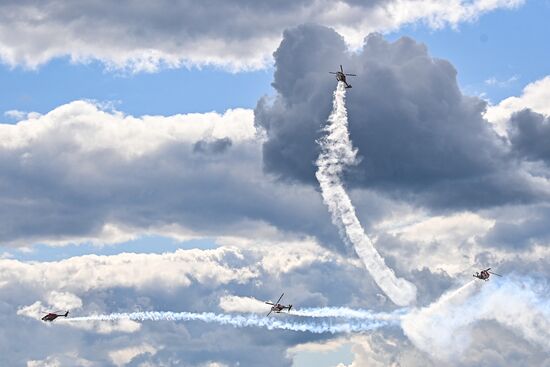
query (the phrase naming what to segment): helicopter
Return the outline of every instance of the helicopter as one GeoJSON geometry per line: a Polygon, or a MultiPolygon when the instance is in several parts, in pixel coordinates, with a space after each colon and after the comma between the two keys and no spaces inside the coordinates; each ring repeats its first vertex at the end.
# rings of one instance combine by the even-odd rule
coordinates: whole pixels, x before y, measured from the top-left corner
{"type": "Polygon", "coordinates": [[[331,74],[335,74],[337,80],[343,82],[346,86],[346,88],[352,88],[351,84],[348,84],[346,80],[346,76],[358,76],[355,74],[344,73],[342,65],[340,65],[340,71],[334,72],[328,72],[331,74]]]}
{"type": "Polygon", "coordinates": [[[280,313],[286,309],[288,309],[288,311],[289,313],[292,307],[292,304],[291,304],[287,306],[279,303],[284,295],[284,292],[279,298],[277,302],[273,303],[268,301],[266,302],[265,303],[272,306],[268,314],[266,315],[269,316],[272,312],[279,313],[280,313]]]}
{"type": "Polygon", "coordinates": [[[56,318],[61,317],[68,317],[69,311],[67,311],[63,314],[64,313],[57,313],[63,311],[57,311],[55,312],[51,312],[41,318],[42,321],[51,322],[55,320],[56,318]]]}
{"type": "Polygon", "coordinates": [[[488,268],[484,270],[481,270],[481,272],[477,272],[472,276],[485,281],[488,281],[491,274],[494,275],[501,277],[503,276],[490,271],[491,269],[492,268],[488,268]]]}

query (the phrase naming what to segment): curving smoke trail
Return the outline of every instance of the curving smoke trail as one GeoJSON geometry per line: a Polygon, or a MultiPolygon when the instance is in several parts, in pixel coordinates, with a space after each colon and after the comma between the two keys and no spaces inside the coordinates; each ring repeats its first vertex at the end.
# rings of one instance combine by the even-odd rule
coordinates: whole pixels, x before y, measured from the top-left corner
{"type": "MultiPolygon", "coordinates": [[[[472,281],[457,289],[446,293],[433,303],[425,307],[413,309],[400,316],[401,324],[405,334],[418,348],[441,359],[451,360],[460,355],[469,344],[471,327],[481,320],[494,320],[521,335],[527,340],[542,346],[544,350],[550,350],[550,303],[547,296],[550,292],[549,284],[534,281],[533,279],[509,276],[504,279],[495,279],[488,283],[472,281]]],[[[341,236],[347,243],[351,243],[378,285],[395,304],[407,305],[415,301],[416,295],[416,287],[407,281],[396,277],[392,270],[388,268],[368,237],[364,232],[356,216],[354,207],[342,184],[341,175],[346,166],[355,164],[357,151],[353,148],[349,137],[344,84],[338,83],[337,89],[334,93],[333,110],[324,129],[327,135],[320,140],[321,152],[316,162],[318,169],[316,175],[321,187],[322,196],[331,213],[333,223],[338,227],[341,236]]]]}
{"type": "Polygon", "coordinates": [[[219,314],[207,312],[203,313],[181,312],[161,312],[151,311],[149,312],[117,313],[97,315],[93,315],[84,317],[75,317],[62,320],[66,322],[101,321],[132,320],[137,321],[202,321],[208,323],[215,323],[223,325],[230,325],[236,327],[262,327],[270,330],[277,329],[316,333],[343,333],[367,331],[376,329],[382,327],[392,325],[395,320],[376,320],[372,319],[368,320],[355,320],[339,323],[334,323],[329,320],[320,322],[291,322],[279,319],[260,316],[252,314],[246,315],[219,314]]]}
{"type": "Polygon", "coordinates": [[[351,243],[367,269],[378,285],[395,304],[402,306],[408,305],[416,300],[416,287],[411,283],[395,276],[394,272],[385,264],[384,260],[377,251],[363,229],[356,215],[353,205],[342,184],[341,175],[346,166],[355,164],[357,151],[353,148],[349,137],[347,115],[345,104],[345,88],[343,82],[339,82],[334,94],[333,109],[328,119],[328,124],[324,129],[327,135],[320,140],[321,152],[316,162],[318,168],[316,174],[324,201],[327,205],[331,214],[333,223],[338,227],[341,236],[347,243],[351,243]]]}

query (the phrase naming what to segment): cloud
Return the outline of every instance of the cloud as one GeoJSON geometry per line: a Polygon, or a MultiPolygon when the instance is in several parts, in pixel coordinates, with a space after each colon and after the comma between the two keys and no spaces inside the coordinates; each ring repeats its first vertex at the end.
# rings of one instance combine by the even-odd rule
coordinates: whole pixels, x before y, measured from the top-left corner
{"type": "Polygon", "coordinates": [[[414,311],[403,318],[403,327],[405,333],[417,347],[439,359],[452,362],[462,359],[468,355],[464,352],[473,341],[471,337],[471,326],[480,320],[494,320],[546,351],[550,350],[548,330],[550,330],[550,308],[545,295],[548,290],[548,286],[544,281],[540,282],[530,279],[523,279],[511,275],[501,280],[494,280],[488,284],[482,284],[474,280],[457,289],[448,292],[437,301],[427,307],[414,311]]]}
{"type": "Polygon", "coordinates": [[[470,212],[460,212],[445,216],[435,216],[427,218],[411,224],[390,230],[389,234],[400,234],[402,238],[409,241],[417,242],[429,243],[434,241],[452,243],[458,244],[459,241],[472,240],[474,237],[485,233],[494,225],[495,221],[470,212]]]}
{"type": "Polygon", "coordinates": [[[200,367],[228,367],[228,366],[222,363],[214,362],[209,362],[203,366],[200,367]]]}
{"type": "Polygon", "coordinates": [[[354,359],[352,363],[348,365],[343,364],[338,367],[355,367],[370,366],[374,367],[393,366],[405,366],[409,367],[434,366],[434,362],[426,355],[412,346],[410,342],[388,335],[374,335],[358,336],[350,339],[352,346],[352,351],[354,355],[354,359]]]}
{"type": "MultiPolygon", "coordinates": [[[[144,291],[157,289],[161,283],[163,291],[171,291],[198,285],[221,286],[245,284],[261,280],[264,276],[273,277],[294,272],[319,264],[331,264],[337,267],[350,267],[362,269],[361,265],[352,259],[348,259],[327,250],[312,242],[291,243],[272,246],[245,246],[245,248],[224,246],[210,250],[190,249],[161,254],[145,254],[125,253],[109,256],[85,255],[52,262],[25,262],[8,259],[0,260],[3,271],[0,275],[0,285],[5,289],[11,289],[17,285],[32,286],[38,278],[49,280],[33,292],[44,289],[38,296],[51,308],[70,309],[80,309],[83,305],[82,297],[77,295],[117,288],[126,288],[144,291]],[[149,269],[145,273],[142,269],[149,269]]],[[[226,294],[219,300],[220,308],[229,307],[247,302],[251,297],[239,297],[226,294]]],[[[41,302],[36,300],[32,305],[21,309],[20,314],[35,317],[43,308],[41,302]]]]}
{"type": "Polygon", "coordinates": [[[396,259],[403,256],[410,260],[406,262],[399,262],[404,266],[410,266],[409,270],[415,269],[419,270],[418,263],[428,268],[435,273],[442,273],[454,276],[459,275],[471,267],[478,250],[480,239],[487,235],[494,227],[497,222],[492,213],[487,213],[483,216],[477,213],[469,212],[452,212],[443,216],[430,216],[421,212],[410,216],[404,225],[399,218],[393,220],[389,218],[376,226],[375,232],[379,234],[377,241],[377,246],[383,246],[384,250],[396,259]]]}
{"type": "Polygon", "coordinates": [[[48,304],[52,305],[54,308],[66,310],[77,309],[82,307],[82,300],[74,294],[68,292],[64,292],[52,291],[48,296],[47,300],[48,304]]]}
{"type": "Polygon", "coordinates": [[[266,313],[266,304],[263,302],[252,297],[243,297],[232,295],[227,295],[220,298],[219,305],[222,310],[226,312],[253,313],[266,313]]]}
{"type": "Polygon", "coordinates": [[[492,77],[485,80],[484,83],[489,86],[497,87],[502,88],[506,87],[515,82],[520,78],[516,75],[514,75],[504,80],[500,80],[495,77],[492,77]]]}
{"type": "Polygon", "coordinates": [[[15,120],[21,120],[27,117],[27,113],[23,111],[15,110],[9,110],[4,112],[4,116],[15,120]]]}
{"type": "Polygon", "coordinates": [[[0,299],[0,324],[5,332],[0,339],[0,365],[19,365],[29,359],[46,364],[58,360],[61,365],[73,365],[78,358],[89,361],[93,365],[107,365],[115,362],[114,357],[126,357],[136,364],[166,365],[175,360],[187,366],[202,366],[213,361],[231,366],[239,362],[243,365],[257,365],[263,361],[267,366],[290,365],[285,353],[287,346],[303,341],[324,339],[328,336],[249,328],[237,330],[232,327],[189,322],[127,323],[81,323],[78,328],[60,320],[46,324],[39,320],[40,313],[16,315],[16,311],[30,304],[46,304],[53,294],[57,294],[56,299],[67,298],[68,292],[81,300],[82,307],[71,312],[74,316],[113,312],[159,310],[220,312],[220,300],[229,295],[262,299],[274,298],[283,289],[292,300],[304,305],[314,306],[333,301],[348,303],[354,297],[363,300],[374,296],[376,289],[362,279],[365,275],[364,270],[352,261],[338,261],[339,255],[328,252],[320,246],[306,243],[287,243],[287,249],[260,244],[238,248],[221,247],[214,250],[181,250],[160,255],[150,254],[123,254],[108,256],[82,256],[55,262],[24,262],[13,260],[0,264],[3,284],[0,299]],[[272,272],[271,258],[279,258],[282,263],[293,262],[294,266],[272,272]],[[147,344],[156,349],[156,353],[130,353],[144,351],[135,349],[147,344]],[[33,348],[14,348],[24,342],[33,348]],[[339,288],[333,285],[340,282],[344,285],[339,288]]]}
{"type": "Polygon", "coordinates": [[[314,188],[302,186],[289,187],[264,174],[261,169],[261,140],[253,124],[252,110],[234,109],[221,114],[214,113],[161,116],[129,116],[117,111],[105,110],[90,101],[75,101],[57,108],[42,116],[12,124],[0,124],[0,166],[4,174],[0,198],[4,209],[0,214],[0,239],[5,244],[24,247],[37,242],[53,244],[78,243],[88,241],[101,244],[127,241],[145,234],[162,234],[186,240],[198,236],[249,236],[252,231],[265,237],[287,233],[337,239],[336,230],[326,224],[331,220],[314,188]]]}
{"type": "Polygon", "coordinates": [[[232,144],[232,141],[227,137],[225,138],[217,139],[212,141],[202,140],[199,141],[194,144],[193,149],[194,152],[210,154],[217,154],[225,152],[232,144]]]}
{"type": "MultiPolygon", "coordinates": [[[[288,31],[283,44],[297,51],[295,60],[280,49],[277,55],[287,66],[276,70],[276,85],[291,97],[261,102],[255,118],[266,118],[267,141],[255,130],[250,110],[230,110],[225,113],[136,117],[101,108],[87,100],[61,106],[47,115],[30,117],[14,125],[0,125],[1,216],[0,237],[3,243],[27,246],[36,242],[59,244],[84,241],[119,242],[150,232],[181,239],[211,236],[223,247],[212,250],[191,250],[162,254],[122,254],[111,256],[83,256],[43,264],[0,258],[0,326],[0,365],[20,365],[28,361],[38,365],[108,365],[114,362],[111,354],[119,351],[135,365],[245,365],[290,366],[292,362],[285,352],[293,345],[322,342],[330,337],[250,329],[242,330],[192,323],[155,323],[85,324],[78,329],[58,323],[44,324],[35,318],[41,306],[75,307],[82,314],[119,311],[162,310],[219,312],[224,306],[245,307],[251,299],[272,299],[284,291],[294,305],[367,307],[385,311],[392,307],[379,298],[380,291],[357,260],[322,247],[311,236],[322,238],[324,247],[341,248],[316,188],[305,179],[281,173],[282,161],[262,159],[261,144],[279,137],[309,143],[328,115],[311,108],[335,87],[325,72],[341,62],[330,52],[340,49],[350,71],[369,76],[368,83],[354,83],[355,106],[389,89],[387,107],[381,95],[374,112],[395,110],[397,117],[372,123],[371,109],[357,109],[351,138],[367,162],[371,155],[381,160],[388,151],[413,168],[419,165],[419,179],[389,158],[372,175],[349,171],[350,195],[375,243],[398,275],[413,279],[419,290],[419,305],[428,305],[453,284],[462,283],[474,266],[493,264],[503,273],[535,274],[548,278],[547,211],[542,194],[538,204],[511,205],[509,199],[535,187],[529,169],[536,163],[517,161],[478,119],[483,102],[449,91],[456,87],[450,64],[430,58],[422,46],[407,38],[392,44],[372,35],[367,61],[389,80],[369,73],[360,61],[368,54],[345,55],[345,43],[331,30],[309,26],[303,32],[288,31]],[[504,205],[472,211],[455,208],[463,195],[479,190],[479,196],[495,191],[473,167],[477,165],[495,176],[489,183],[506,186],[504,205]],[[450,153],[428,137],[424,146],[399,152],[399,129],[415,136],[424,136],[418,124],[458,150],[450,153]],[[451,120],[446,121],[434,95],[427,104],[406,87],[421,88],[421,80],[448,87],[439,91],[451,120]],[[382,128],[385,120],[396,124],[385,134],[373,129],[380,142],[376,149],[368,150],[368,131],[359,125],[382,128]],[[432,167],[420,158],[442,155],[459,174],[432,167]],[[435,214],[417,204],[433,205],[427,190],[451,201],[435,214]],[[301,50],[327,62],[322,67],[298,57],[301,50]],[[488,155],[471,161],[486,138],[488,155]],[[431,117],[444,123],[419,124],[431,109],[431,117]],[[519,170],[504,176],[497,168],[511,166],[519,170]],[[359,86],[377,84],[366,98],[359,86]],[[460,122],[467,119],[468,130],[445,125],[460,122]],[[144,346],[152,346],[156,352],[132,354],[144,346]],[[420,113],[417,119],[408,117],[408,109],[420,113]],[[272,164],[268,174],[262,173],[262,164],[272,164]],[[305,76],[296,78],[295,65],[305,76]],[[399,95],[397,107],[389,96],[399,95]],[[273,180],[272,173],[278,173],[283,180],[273,180]],[[400,126],[402,116],[411,126],[400,126]],[[306,93],[311,101],[297,99],[306,93]],[[447,180],[447,192],[440,183],[447,180]]],[[[466,326],[476,343],[466,348],[460,366],[474,366],[486,361],[492,365],[544,365],[549,358],[534,334],[525,333],[522,324],[531,322],[527,314],[520,317],[500,310],[497,317],[469,318],[466,326]]],[[[438,364],[429,353],[417,348],[397,329],[361,336],[354,343],[355,365],[399,363],[406,366],[438,364]]],[[[485,316],[509,300],[509,288],[502,288],[483,311],[485,316]]],[[[538,167],[540,186],[544,187],[545,168],[538,167]]],[[[291,164],[314,164],[304,155],[291,164]]],[[[301,155],[300,146],[286,146],[281,138],[279,148],[291,148],[301,155]]]]}
{"type": "Polygon", "coordinates": [[[28,148],[37,143],[47,143],[49,139],[57,138],[59,143],[71,141],[82,153],[89,153],[112,149],[126,158],[138,157],[159,149],[161,145],[170,141],[182,143],[196,142],[202,139],[229,139],[236,142],[253,139],[255,132],[250,109],[231,109],[222,114],[214,113],[192,113],[183,115],[163,116],[148,116],[136,117],[125,115],[120,112],[102,109],[100,105],[89,101],[79,100],[60,106],[44,115],[33,116],[16,124],[0,124],[0,133],[3,137],[0,148],[12,150],[28,148]]]}
{"type": "MultiPolygon", "coordinates": [[[[77,296],[68,292],[51,291],[45,298],[45,305],[43,305],[41,301],[37,301],[30,305],[22,307],[17,310],[17,315],[27,316],[33,318],[40,318],[46,314],[52,312],[59,313],[63,313],[68,310],[71,311],[82,307],[82,300],[77,296]]],[[[3,282],[7,284],[8,280],[3,282]]]]}
{"type": "MultiPolygon", "coordinates": [[[[174,253],[162,254],[143,254],[125,253],[113,256],[105,256],[87,255],[49,263],[25,263],[14,260],[1,260],[3,271],[0,284],[12,285],[18,282],[31,282],[35,279],[48,278],[49,288],[73,292],[123,287],[147,288],[154,287],[160,282],[164,288],[182,287],[189,286],[194,281],[214,283],[245,282],[258,276],[258,269],[254,267],[238,267],[239,258],[243,256],[239,249],[221,248],[212,250],[179,250],[174,253]],[[150,269],[144,273],[142,269],[150,269]]],[[[56,308],[79,307],[77,300],[73,299],[74,294],[54,292],[48,295],[48,303],[56,308]]]]}
{"type": "Polygon", "coordinates": [[[550,229],[547,224],[550,219],[550,208],[546,205],[538,205],[525,208],[519,208],[511,215],[503,215],[495,221],[495,225],[480,238],[480,242],[491,248],[498,248],[513,252],[518,251],[534,250],[538,246],[546,247],[550,242],[550,229]]]}
{"type": "Polygon", "coordinates": [[[4,116],[11,120],[18,121],[28,119],[35,119],[40,118],[41,114],[37,112],[28,112],[17,110],[9,110],[4,112],[4,116]]]}
{"type": "Polygon", "coordinates": [[[390,31],[406,24],[421,22],[433,28],[456,26],[461,22],[474,20],[484,13],[500,8],[514,8],[523,4],[523,0],[469,1],[395,0],[362,2],[353,0],[327,1],[313,1],[309,0],[274,2],[266,0],[247,3],[221,0],[199,4],[186,0],[176,2],[164,1],[144,4],[125,1],[115,4],[105,1],[83,1],[77,5],[50,0],[39,5],[31,2],[4,1],[0,7],[0,58],[7,64],[35,67],[56,57],[68,56],[74,61],[101,60],[110,67],[135,71],[154,71],[161,67],[173,67],[197,65],[215,65],[234,70],[264,68],[270,61],[272,52],[278,43],[283,29],[307,22],[313,22],[336,28],[355,48],[361,45],[364,34],[374,31],[390,31]]]}
{"type": "Polygon", "coordinates": [[[145,353],[153,355],[156,353],[157,349],[149,344],[141,344],[143,345],[134,346],[109,352],[109,356],[114,364],[117,366],[125,366],[130,362],[136,357],[145,353]]]}
{"type": "Polygon", "coordinates": [[[546,115],[534,112],[530,109],[526,109],[513,113],[509,121],[510,139],[514,151],[526,159],[531,160],[541,160],[550,165],[550,146],[548,143],[550,140],[550,114],[546,115]]]}
{"type": "Polygon", "coordinates": [[[350,170],[346,182],[352,187],[368,188],[430,207],[441,208],[476,208],[536,200],[548,192],[548,185],[537,181],[514,160],[509,159],[509,150],[482,116],[487,104],[478,98],[463,95],[458,86],[454,67],[447,61],[431,57],[425,46],[405,37],[393,42],[386,41],[379,34],[371,34],[362,50],[354,54],[346,53],[343,39],[333,30],[319,26],[307,25],[286,31],[282,43],[274,55],[276,68],[273,85],[278,93],[274,99],[263,98],[259,101],[255,111],[255,124],[265,131],[267,138],[263,146],[264,169],[284,180],[298,181],[316,186],[314,161],[318,155],[317,141],[329,115],[331,94],[335,87],[335,80],[327,73],[343,63],[346,71],[356,73],[347,97],[350,137],[361,159],[357,166],[350,170]]]}
{"type": "MultiPolygon", "coordinates": [[[[131,363],[167,364],[175,359],[188,366],[201,366],[213,361],[231,366],[237,363],[254,365],[268,359],[267,366],[291,365],[286,349],[299,344],[325,342],[330,336],[290,333],[252,328],[236,330],[228,327],[192,323],[167,322],[128,324],[98,323],[82,324],[78,329],[61,321],[51,324],[40,323],[36,314],[27,317],[15,316],[17,310],[36,303],[47,304],[50,300],[79,299],[83,307],[74,311],[74,316],[103,313],[148,310],[214,312],[233,307],[241,311],[263,304],[257,300],[275,299],[283,291],[288,302],[301,309],[309,307],[342,306],[388,311],[392,308],[387,304],[376,301],[379,291],[359,261],[329,251],[312,242],[266,243],[257,241],[236,246],[223,246],[213,250],[183,250],[162,254],[123,254],[108,256],[87,255],[53,262],[25,262],[9,259],[1,260],[0,322],[7,338],[0,338],[0,364],[17,365],[23,360],[48,361],[59,360],[61,365],[79,363],[70,361],[81,359],[100,365],[114,363],[109,353],[138,347],[146,344],[158,349],[155,354],[145,353],[134,356],[131,363]],[[23,341],[34,346],[31,350],[14,348],[23,341]]],[[[435,362],[429,354],[417,349],[398,329],[389,329],[352,340],[356,366],[366,360],[373,364],[428,365],[435,362]]],[[[421,265],[424,261],[449,263],[465,261],[448,251],[473,236],[476,228],[461,230],[459,223],[462,219],[467,225],[474,217],[463,215],[431,220],[423,218],[418,226],[409,225],[403,233],[407,235],[421,230],[434,232],[434,239],[441,235],[435,223],[444,223],[451,233],[440,246],[427,246],[421,242],[412,251],[423,250],[416,256],[410,258],[404,248],[395,248],[401,258],[406,258],[410,269],[421,265]]],[[[452,277],[425,269],[421,271],[405,271],[418,287],[420,304],[429,304],[453,284],[461,281],[463,273],[452,277]]],[[[546,254],[535,249],[522,260],[519,253],[512,252],[505,261],[499,258],[499,271],[507,275],[511,268],[524,275],[549,269],[546,254]]],[[[522,333],[502,327],[499,320],[495,333],[510,333],[503,343],[513,342],[524,347],[523,351],[516,348],[512,365],[525,364],[526,360],[535,364],[544,360],[544,353],[529,345],[522,333]]],[[[466,349],[464,366],[479,364],[491,349],[502,350],[506,345],[482,337],[479,342],[466,349]],[[470,351],[478,353],[476,357],[470,357],[470,351]]],[[[499,288],[499,295],[490,306],[500,305],[510,288],[499,288]]],[[[469,324],[474,337],[479,329],[488,330],[477,319],[469,324]]],[[[483,254],[484,248],[477,246],[470,252],[483,254]]],[[[393,250],[385,245],[384,251],[393,250]]],[[[432,237],[426,234],[425,241],[432,237]]]]}
{"type": "Polygon", "coordinates": [[[501,125],[509,119],[514,112],[518,112],[524,109],[528,108],[536,112],[547,115],[550,115],[550,108],[547,102],[550,98],[550,76],[546,76],[546,77],[531,83],[526,86],[519,97],[514,96],[503,99],[502,101],[495,105],[488,106],[487,110],[485,114],[485,118],[494,124],[501,125]]]}
{"type": "Polygon", "coordinates": [[[28,360],[26,366],[29,367],[60,367],[70,365],[85,367],[90,367],[96,365],[89,360],[77,357],[76,353],[66,353],[68,354],[48,356],[46,359],[40,360],[28,360]]]}

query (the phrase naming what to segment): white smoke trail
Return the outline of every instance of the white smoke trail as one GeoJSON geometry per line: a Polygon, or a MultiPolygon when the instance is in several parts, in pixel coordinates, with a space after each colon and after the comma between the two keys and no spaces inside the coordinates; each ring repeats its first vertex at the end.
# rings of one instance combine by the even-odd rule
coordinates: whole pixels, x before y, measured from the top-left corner
{"type": "Polygon", "coordinates": [[[384,260],[377,251],[361,226],[350,199],[343,186],[341,179],[341,175],[345,167],[355,163],[357,151],[353,148],[349,137],[347,115],[345,104],[345,88],[343,82],[339,82],[334,94],[333,109],[328,119],[328,124],[324,129],[327,135],[320,140],[321,152],[316,162],[318,168],[316,176],[320,184],[323,199],[331,213],[333,223],[338,227],[340,234],[345,241],[352,244],[371,275],[379,286],[395,304],[402,306],[408,305],[416,300],[416,287],[411,283],[395,276],[394,272],[385,264],[384,260]]]}
{"type": "Polygon", "coordinates": [[[295,310],[294,309],[289,313],[294,316],[317,318],[331,318],[360,319],[375,320],[394,321],[398,322],[407,311],[406,309],[397,310],[391,313],[385,313],[381,312],[379,313],[368,310],[360,309],[353,309],[345,307],[325,307],[323,308],[302,308],[295,310]]]}
{"type": "Polygon", "coordinates": [[[460,355],[471,343],[470,329],[479,320],[494,320],[514,331],[529,341],[537,344],[550,351],[550,303],[547,296],[549,289],[548,285],[537,283],[529,279],[520,279],[512,276],[502,279],[495,279],[488,283],[476,282],[470,282],[458,289],[444,294],[439,300],[428,306],[414,311],[403,317],[402,322],[402,328],[409,339],[420,349],[443,360],[451,360],[460,355]]]}
{"type": "Polygon", "coordinates": [[[307,323],[301,322],[291,322],[271,317],[267,317],[255,315],[243,315],[219,314],[207,312],[203,313],[181,312],[161,312],[151,311],[149,312],[117,313],[87,316],[83,317],[75,317],[62,320],[66,322],[101,321],[132,320],[137,321],[202,321],[208,323],[217,323],[223,325],[230,325],[236,327],[262,327],[270,330],[277,329],[316,333],[344,333],[368,331],[393,324],[390,320],[378,320],[360,321],[356,320],[342,323],[334,323],[328,319],[328,321],[307,323]]]}
{"type": "MultiPolygon", "coordinates": [[[[290,315],[295,316],[317,318],[336,318],[359,319],[386,320],[398,320],[408,309],[400,309],[390,313],[374,312],[370,310],[362,309],[356,309],[345,307],[317,307],[313,308],[292,308],[290,315]]],[[[225,313],[244,313],[265,314],[269,311],[269,307],[262,301],[252,297],[244,297],[233,295],[223,295],[219,301],[219,306],[225,313]]]]}
{"type": "Polygon", "coordinates": [[[229,314],[178,312],[146,312],[118,313],[61,319],[57,322],[115,321],[122,320],[147,321],[199,321],[237,327],[261,327],[270,330],[277,329],[316,333],[346,333],[370,331],[379,328],[400,325],[406,335],[416,347],[441,360],[449,360],[459,359],[470,343],[471,327],[481,320],[494,320],[516,332],[527,340],[541,346],[546,350],[550,350],[550,304],[547,297],[550,289],[548,284],[535,283],[532,279],[509,277],[505,279],[496,279],[488,283],[472,281],[457,289],[447,292],[436,301],[427,307],[410,310],[405,308],[386,313],[342,307],[306,308],[293,311],[290,316],[317,318],[311,322],[290,322],[287,315],[268,317],[252,314],[229,314]],[[337,322],[333,318],[343,318],[346,320],[337,322]]]}

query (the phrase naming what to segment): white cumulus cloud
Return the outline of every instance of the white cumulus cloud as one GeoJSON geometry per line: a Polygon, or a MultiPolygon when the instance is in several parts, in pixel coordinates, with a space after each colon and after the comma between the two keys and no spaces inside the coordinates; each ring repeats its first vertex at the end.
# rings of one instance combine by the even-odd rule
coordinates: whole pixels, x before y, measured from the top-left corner
{"type": "Polygon", "coordinates": [[[353,0],[287,1],[274,2],[266,0],[252,2],[226,1],[194,2],[189,0],[144,2],[121,1],[117,2],[99,1],[60,2],[49,0],[38,3],[13,1],[4,1],[0,6],[0,59],[10,65],[23,65],[35,67],[53,58],[67,56],[74,61],[101,60],[110,67],[135,71],[154,71],[161,67],[175,67],[197,65],[215,65],[234,70],[263,68],[271,63],[271,54],[280,40],[284,29],[304,23],[317,23],[335,28],[354,47],[360,46],[366,34],[373,31],[389,31],[414,22],[422,22],[433,28],[457,25],[462,22],[474,20],[484,13],[501,8],[513,8],[522,4],[524,0],[444,0],[399,0],[362,2],[353,0]]]}
{"type": "Polygon", "coordinates": [[[526,85],[520,96],[512,96],[504,99],[497,104],[489,106],[485,114],[485,118],[490,122],[495,124],[495,129],[502,135],[506,135],[506,124],[511,115],[515,112],[528,108],[536,112],[549,116],[550,114],[550,105],[548,102],[550,99],[550,75],[526,85]]]}

